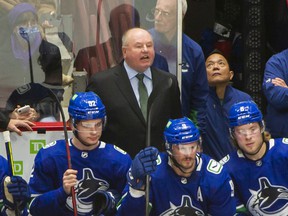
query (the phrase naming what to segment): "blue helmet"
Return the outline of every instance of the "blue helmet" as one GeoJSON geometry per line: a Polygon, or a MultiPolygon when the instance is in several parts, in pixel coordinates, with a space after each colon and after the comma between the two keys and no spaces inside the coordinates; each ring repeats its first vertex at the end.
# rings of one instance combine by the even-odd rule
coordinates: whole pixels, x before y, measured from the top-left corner
{"type": "Polygon", "coordinates": [[[106,112],[105,107],[100,98],[98,95],[91,91],[89,92],[79,92],[74,94],[70,100],[68,111],[69,114],[73,120],[85,120],[100,119],[104,119],[106,116],[106,112]]]}
{"type": "Polygon", "coordinates": [[[229,114],[229,124],[230,128],[234,128],[233,127],[251,123],[256,122],[262,122],[262,118],[263,118],[262,114],[255,102],[251,101],[243,101],[233,105],[230,109],[229,114]]]}
{"type": "Polygon", "coordinates": [[[174,144],[184,144],[193,142],[200,141],[200,135],[199,131],[192,121],[189,118],[185,117],[184,118],[174,119],[175,120],[170,119],[168,122],[164,131],[164,135],[166,143],[166,150],[169,151],[171,150],[171,145],[174,144]]]}

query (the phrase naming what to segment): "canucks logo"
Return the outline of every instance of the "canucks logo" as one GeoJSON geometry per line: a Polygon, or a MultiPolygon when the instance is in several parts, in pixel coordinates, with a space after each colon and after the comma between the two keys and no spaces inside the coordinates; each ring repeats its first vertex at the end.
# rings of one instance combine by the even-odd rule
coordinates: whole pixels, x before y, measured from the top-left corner
{"type": "Polygon", "coordinates": [[[194,206],[193,205],[190,197],[186,195],[183,195],[182,198],[181,204],[180,206],[176,206],[171,203],[170,204],[170,209],[162,213],[160,216],[180,216],[184,215],[199,216],[203,216],[205,215],[202,210],[194,206]]]}
{"type": "MultiPolygon", "coordinates": [[[[77,210],[79,215],[87,215],[92,209],[92,204],[93,196],[97,191],[98,190],[106,190],[109,188],[109,184],[105,181],[101,179],[95,178],[91,169],[87,168],[83,168],[83,176],[81,180],[79,181],[75,187],[76,198],[77,206],[77,210]]],[[[69,196],[66,201],[66,206],[73,211],[73,207],[72,200],[71,196],[69,196]]]]}
{"type": "Polygon", "coordinates": [[[190,67],[188,63],[184,60],[181,65],[182,67],[182,73],[184,73],[188,72],[190,67]]]}
{"type": "Polygon", "coordinates": [[[247,204],[249,211],[254,215],[259,215],[263,216],[274,215],[284,216],[288,215],[288,192],[287,188],[282,186],[276,185],[272,185],[267,178],[263,177],[259,179],[259,185],[260,187],[258,191],[254,191],[250,189],[251,196],[248,201],[247,204]]]}

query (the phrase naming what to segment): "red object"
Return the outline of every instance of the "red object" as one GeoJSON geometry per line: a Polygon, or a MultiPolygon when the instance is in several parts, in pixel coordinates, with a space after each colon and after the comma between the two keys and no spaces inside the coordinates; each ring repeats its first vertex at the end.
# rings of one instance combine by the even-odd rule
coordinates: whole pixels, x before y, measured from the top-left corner
{"type": "Polygon", "coordinates": [[[231,52],[232,48],[232,44],[231,41],[227,40],[219,40],[214,44],[214,48],[217,49],[222,52],[225,57],[225,58],[229,59],[230,57],[231,52]]]}
{"type": "MultiPolygon", "coordinates": [[[[36,125],[32,127],[33,131],[38,131],[40,129],[45,129],[47,131],[60,131],[64,129],[63,123],[61,122],[34,122],[35,124],[36,125]]],[[[67,126],[67,130],[71,130],[72,129],[67,126]]]]}

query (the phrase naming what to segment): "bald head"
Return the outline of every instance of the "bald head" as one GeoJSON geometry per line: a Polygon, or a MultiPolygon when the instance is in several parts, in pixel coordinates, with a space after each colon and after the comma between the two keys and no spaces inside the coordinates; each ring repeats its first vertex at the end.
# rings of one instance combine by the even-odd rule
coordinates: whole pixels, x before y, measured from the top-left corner
{"type": "Polygon", "coordinates": [[[152,37],[148,31],[144,29],[140,28],[134,28],[130,29],[126,32],[125,33],[122,38],[122,50],[123,56],[125,61],[130,67],[139,72],[142,72],[152,65],[155,56],[153,40],[152,37]]]}

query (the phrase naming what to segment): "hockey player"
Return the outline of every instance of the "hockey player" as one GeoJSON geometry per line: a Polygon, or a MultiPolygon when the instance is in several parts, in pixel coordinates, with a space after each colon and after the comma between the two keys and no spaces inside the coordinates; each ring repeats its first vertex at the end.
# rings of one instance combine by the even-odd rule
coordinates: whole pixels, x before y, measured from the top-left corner
{"type": "Polygon", "coordinates": [[[0,210],[2,216],[5,216],[10,215],[8,216],[20,215],[24,216],[28,215],[26,206],[30,198],[30,192],[29,187],[25,180],[22,177],[18,176],[11,176],[13,177],[8,176],[8,164],[6,160],[6,159],[1,156],[0,157],[0,180],[1,184],[0,191],[0,210]]]}
{"type": "Polygon", "coordinates": [[[116,209],[117,195],[119,197],[126,184],[126,174],[131,164],[131,159],[128,154],[116,146],[102,142],[100,139],[105,123],[106,115],[105,107],[98,95],[92,92],[82,92],[74,94],[70,100],[68,111],[70,116],[69,123],[74,135],[69,141],[70,151],[72,162],[72,169],[68,169],[65,140],[58,140],[46,146],[40,150],[36,156],[33,169],[30,180],[31,193],[34,198],[30,205],[30,212],[33,216],[42,215],[56,216],[73,215],[71,195],[71,187],[75,188],[78,215],[113,215],[116,209]]]}
{"type": "Polygon", "coordinates": [[[186,117],[169,121],[164,132],[166,143],[166,153],[162,153],[158,156],[158,151],[153,147],[146,148],[138,153],[134,159],[127,175],[129,186],[128,192],[123,195],[123,199],[118,208],[118,215],[144,215],[145,211],[145,193],[143,190],[145,187],[145,175],[151,174],[149,199],[151,207],[150,215],[218,215],[233,215],[236,210],[236,205],[234,197],[234,192],[232,180],[223,168],[223,166],[208,156],[203,154],[197,153],[197,148],[201,140],[198,130],[190,119],[186,117]]]}
{"type": "Polygon", "coordinates": [[[265,143],[264,138],[264,131],[265,127],[262,118],[262,114],[255,103],[252,101],[245,101],[234,104],[229,111],[229,118],[231,133],[238,150],[225,157],[221,161],[227,169],[235,185],[235,196],[237,199],[237,212],[248,212],[249,215],[288,215],[288,164],[288,138],[271,139],[265,143]]]}

